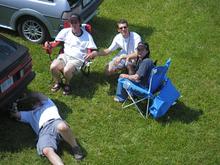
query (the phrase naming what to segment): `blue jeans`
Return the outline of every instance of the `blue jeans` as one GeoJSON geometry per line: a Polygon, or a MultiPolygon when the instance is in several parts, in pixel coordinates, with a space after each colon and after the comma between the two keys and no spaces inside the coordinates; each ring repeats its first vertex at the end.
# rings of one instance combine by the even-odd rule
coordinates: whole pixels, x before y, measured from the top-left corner
{"type": "Polygon", "coordinates": [[[131,83],[136,85],[139,86],[140,84],[136,82],[129,80],[125,78],[119,78],[118,81],[116,93],[116,99],[117,97],[120,102],[124,102],[128,96],[127,92],[126,91],[123,86],[123,85],[126,79],[127,82],[131,82],[131,83]]]}

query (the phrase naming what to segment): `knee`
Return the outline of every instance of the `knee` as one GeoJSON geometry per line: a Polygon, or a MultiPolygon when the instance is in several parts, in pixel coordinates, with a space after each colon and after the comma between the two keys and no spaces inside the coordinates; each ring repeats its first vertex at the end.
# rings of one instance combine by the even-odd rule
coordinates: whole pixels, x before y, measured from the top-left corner
{"type": "Polygon", "coordinates": [[[50,152],[54,152],[53,148],[49,147],[45,147],[44,149],[43,147],[42,153],[43,151],[43,155],[45,155],[47,157],[52,153],[50,152]]]}
{"type": "Polygon", "coordinates": [[[74,70],[75,69],[70,69],[64,68],[63,73],[65,77],[70,77],[71,78],[73,74],[74,70]]]}
{"type": "Polygon", "coordinates": [[[69,128],[69,126],[64,122],[62,122],[58,124],[57,127],[58,132],[64,132],[68,130],[69,128]]]}
{"type": "Polygon", "coordinates": [[[58,68],[56,64],[54,63],[53,62],[50,66],[50,71],[53,72],[58,70],[58,68]]]}

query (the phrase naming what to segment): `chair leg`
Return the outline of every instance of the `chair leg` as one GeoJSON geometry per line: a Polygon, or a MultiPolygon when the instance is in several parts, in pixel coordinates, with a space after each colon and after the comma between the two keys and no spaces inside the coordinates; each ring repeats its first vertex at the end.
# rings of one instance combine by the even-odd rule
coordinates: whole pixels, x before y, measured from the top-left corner
{"type": "Polygon", "coordinates": [[[127,100],[127,98],[125,101],[122,105],[122,107],[123,109],[128,107],[132,105],[136,105],[135,106],[143,118],[145,119],[145,117],[143,113],[142,113],[140,109],[137,105],[137,103],[138,103],[146,99],[147,98],[144,98],[140,100],[139,100],[136,102],[131,95],[130,92],[127,91],[127,88],[126,91],[129,97],[132,101],[132,103],[128,105],[124,106],[124,105],[127,100]]]}
{"type": "Polygon", "coordinates": [[[147,105],[146,114],[146,118],[148,118],[149,105],[150,99],[151,98],[148,98],[147,105]]]}

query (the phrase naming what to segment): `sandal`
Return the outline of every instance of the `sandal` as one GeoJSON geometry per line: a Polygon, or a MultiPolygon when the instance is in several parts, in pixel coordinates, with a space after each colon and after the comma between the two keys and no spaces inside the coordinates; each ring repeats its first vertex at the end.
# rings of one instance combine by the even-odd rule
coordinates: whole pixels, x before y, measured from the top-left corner
{"type": "Polygon", "coordinates": [[[62,83],[55,83],[53,87],[51,89],[52,92],[56,92],[62,87],[62,83]]]}
{"type": "Polygon", "coordinates": [[[71,91],[71,89],[70,85],[65,84],[63,88],[63,95],[69,95],[71,91]]]}

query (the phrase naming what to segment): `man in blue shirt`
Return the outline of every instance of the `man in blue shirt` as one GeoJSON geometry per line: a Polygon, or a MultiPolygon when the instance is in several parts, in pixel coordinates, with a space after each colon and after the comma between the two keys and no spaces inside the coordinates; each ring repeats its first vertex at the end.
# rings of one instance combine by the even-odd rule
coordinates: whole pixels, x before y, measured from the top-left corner
{"type": "Polygon", "coordinates": [[[68,124],[61,118],[59,114],[58,109],[52,100],[40,93],[32,93],[21,100],[17,102],[20,103],[25,102],[32,105],[29,110],[21,111],[12,111],[11,116],[22,122],[29,124],[37,135],[38,136],[37,147],[38,154],[47,157],[49,161],[53,164],[63,164],[61,159],[56,152],[60,141],[63,140],[67,142],[72,148],[73,154],[76,160],[83,160],[83,153],[80,147],[77,143],[75,138],[68,124]]]}
{"type": "Polygon", "coordinates": [[[126,62],[129,67],[133,69],[132,70],[133,74],[120,74],[118,81],[118,84],[115,98],[114,99],[115,101],[120,102],[124,102],[127,97],[127,94],[125,90],[122,85],[122,83],[124,79],[128,79],[134,82],[138,85],[140,85],[146,87],[148,86],[148,81],[151,71],[154,66],[154,64],[152,60],[150,58],[150,51],[149,46],[147,43],[139,42],[138,45],[137,49],[137,53],[133,54],[130,55],[126,57],[126,62]],[[136,62],[131,62],[132,60],[136,62]]]}

